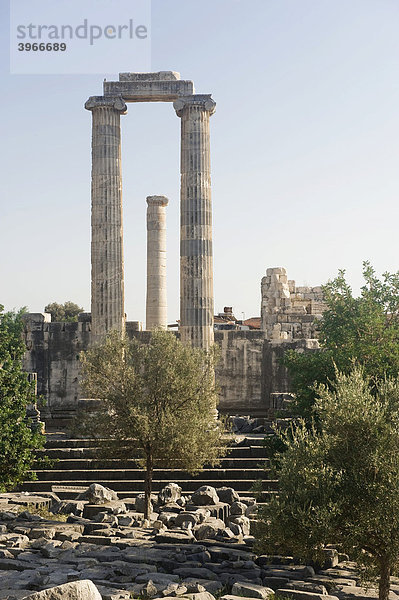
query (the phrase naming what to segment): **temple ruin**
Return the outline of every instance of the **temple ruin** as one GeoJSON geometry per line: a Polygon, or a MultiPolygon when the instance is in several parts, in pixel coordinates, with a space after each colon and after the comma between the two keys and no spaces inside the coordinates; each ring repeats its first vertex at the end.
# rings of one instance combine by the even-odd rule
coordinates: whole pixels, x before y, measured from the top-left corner
{"type": "Polygon", "coordinates": [[[182,341],[207,349],[214,342],[213,327],[214,304],[213,287],[212,222],[209,118],[215,111],[216,104],[209,94],[195,94],[193,82],[181,80],[178,73],[170,71],[153,73],[120,73],[119,81],[103,82],[103,96],[91,96],[84,105],[92,114],[92,234],[91,257],[92,270],[91,293],[91,329],[93,341],[100,339],[111,330],[122,330],[125,324],[122,201],[122,181],[120,116],[127,113],[126,103],[143,102],[172,102],[177,115],[181,120],[180,267],[180,325],[179,330],[182,341]]]}
{"type": "MultiPolygon", "coordinates": [[[[260,328],[214,326],[211,180],[210,169],[210,117],[215,111],[215,103],[210,94],[195,94],[193,81],[181,80],[178,73],[168,71],[155,73],[121,73],[118,81],[104,81],[103,96],[90,96],[84,107],[92,113],[92,170],[91,313],[81,313],[76,323],[51,322],[50,314],[31,313],[24,315],[27,350],[24,360],[25,371],[37,374],[38,394],[46,398],[47,404],[42,413],[48,424],[66,425],[76,413],[81,397],[79,386],[79,354],[112,330],[125,331],[127,335],[147,344],[155,327],[167,328],[166,266],[166,207],[169,200],[164,196],[147,196],[147,264],[146,331],[142,331],[138,323],[126,321],[124,306],[124,284],[121,145],[120,116],[126,114],[128,102],[172,102],[177,115],[181,120],[180,263],[180,320],[178,334],[183,342],[207,349],[214,341],[221,347],[221,359],[216,372],[220,393],[219,411],[223,413],[265,416],[280,406],[290,388],[289,379],[280,359],[288,348],[302,352],[317,349],[317,320],[321,318],[324,307],[321,287],[297,287],[282,267],[268,268],[261,282],[261,307],[260,328]]],[[[233,315],[230,307],[228,318],[233,315]]]]}

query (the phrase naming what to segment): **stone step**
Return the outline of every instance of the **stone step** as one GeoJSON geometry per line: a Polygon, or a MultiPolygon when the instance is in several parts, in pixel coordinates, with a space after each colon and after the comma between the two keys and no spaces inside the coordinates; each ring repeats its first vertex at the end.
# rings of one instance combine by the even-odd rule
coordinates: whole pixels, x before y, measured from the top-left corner
{"type": "MultiPolygon", "coordinates": [[[[55,448],[59,449],[64,448],[91,448],[95,447],[98,448],[102,444],[107,446],[109,440],[74,438],[69,438],[65,435],[59,436],[55,436],[51,434],[46,434],[46,448],[51,449],[55,448]]],[[[231,445],[232,449],[244,449],[247,447],[256,447],[263,448],[263,439],[269,437],[269,434],[250,435],[248,434],[244,436],[238,436],[239,444],[235,443],[231,445]]],[[[229,436],[230,439],[234,440],[237,436],[229,436]]]]}
{"type": "MultiPolygon", "coordinates": [[[[125,469],[132,469],[137,468],[137,459],[100,458],[94,459],[79,458],[81,459],[57,459],[51,469],[59,471],[86,470],[90,470],[99,469],[104,470],[125,469]]],[[[218,468],[223,469],[262,469],[268,465],[268,459],[256,458],[229,458],[222,459],[218,468]]],[[[205,469],[211,469],[210,465],[205,465],[205,469]]]]}
{"type": "MultiPolygon", "coordinates": [[[[103,453],[103,449],[97,445],[89,446],[85,445],[77,446],[46,447],[46,449],[37,453],[39,455],[45,455],[52,459],[64,459],[81,458],[92,459],[97,458],[103,453]]],[[[264,446],[261,445],[257,446],[244,446],[230,447],[228,453],[228,458],[266,458],[266,451],[264,446]]],[[[111,449],[107,449],[107,457],[112,458],[119,458],[111,449]]],[[[77,441],[82,442],[82,440],[77,441]]]]}
{"type": "MultiPolygon", "coordinates": [[[[76,499],[77,495],[85,491],[87,487],[82,485],[74,486],[69,486],[64,484],[62,485],[52,485],[52,491],[62,500],[72,500],[76,499]]],[[[130,500],[135,498],[143,492],[142,488],[138,490],[118,490],[118,498],[124,501],[129,501],[129,504],[131,504],[130,500]]],[[[270,500],[270,498],[276,494],[276,490],[264,490],[260,495],[256,495],[257,499],[257,503],[260,507],[270,500]]],[[[245,490],[240,492],[237,492],[240,498],[248,498],[248,496],[255,497],[251,490],[245,490]]],[[[153,493],[157,493],[159,490],[153,488],[153,493]]],[[[189,490],[183,492],[187,494],[193,492],[189,490]]]]}
{"type": "MultiPolygon", "coordinates": [[[[55,462],[50,468],[36,470],[38,480],[23,483],[21,490],[39,493],[54,490],[63,499],[74,499],[78,493],[92,483],[99,483],[116,491],[120,498],[128,498],[144,491],[144,473],[142,469],[137,468],[137,460],[130,449],[130,458],[118,456],[114,449],[107,447],[107,441],[95,439],[69,438],[64,434],[51,433],[47,435],[46,449],[39,456],[44,454],[55,462]]],[[[205,470],[193,477],[180,469],[155,469],[153,488],[155,492],[160,491],[168,482],[177,482],[185,493],[192,493],[203,485],[211,485],[217,488],[222,486],[233,487],[242,497],[251,493],[256,483],[263,479],[264,495],[260,499],[265,499],[277,489],[277,481],[273,480],[269,472],[265,446],[263,444],[264,435],[232,436],[228,455],[221,459],[220,465],[216,467],[205,466],[205,470]]]]}
{"type": "MultiPolygon", "coordinates": [[[[46,470],[37,470],[36,473],[38,480],[43,481],[62,480],[66,482],[70,480],[77,480],[86,482],[97,481],[104,479],[112,481],[137,480],[143,480],[143,469],[122,469],[102,470],[98,469],[84,470],[60,470],[56,469],[46,470]]],[[[207,470],[203,470],[198,474],[190,477],[195,481],[198,479],[212,481],[222,481],[226,479],[237,481],[249,479],[254,480],[263,479],[268,472],[260,469],[226,469],[212,468],[207,470]]],[[[173,482],[187,479],[190,475],[186,471],[171,469],[158,469],[154,471],[154,479],[167,482],[173,482]]]]}
{"type": "MultiPolygon", "coordinates": [[[[207,479],[181,479],[177,482],[184,492],[189,493],[193,492],[203,485],[208,485],[211,483],[216,487],[221,487],[223,486],[232,487],[239,493],[250,492],[258,482],[258,479],[246,479],[238,480],[232,479],[214,480],[211,482],[207,479]]],[[[104,486],[112,489],[120,495],[120,492],[131,494],[134,492],[143,492],[144,486],[144,478],[142,474],[142,478],[138,480],[103,480],[105,479],[92,480],[88,483],[98,483],[104,486]]],[[[66,487],[66,480],[60,480],[42,481],[38,480],[34,481],[23,482],[22,490],[37,493],[51,491],[54,486],[66,487]]],[[[154,492],[160,491],[166,484],[167,480],[154,479],[153,484],[153,488],[154,492]]],[[[271,491],[277,488],[277,481],[273,480],[263,481],[263,487],[271,491]]],[[[86,482],[79,480],[68,480],[68,484],[72,487],[85,487],[86,482]]]]}

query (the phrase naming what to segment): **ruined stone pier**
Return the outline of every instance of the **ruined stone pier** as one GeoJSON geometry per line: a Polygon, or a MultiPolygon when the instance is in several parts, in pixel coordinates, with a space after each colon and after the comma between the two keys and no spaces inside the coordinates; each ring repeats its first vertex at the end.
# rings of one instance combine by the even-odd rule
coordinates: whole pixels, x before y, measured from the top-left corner
{"type": "Polygon", "coordinates": [[[213,260],[212,241],[212,213],[211,194],[209,118],[215,111],[216,104],[209,95],[193,95],[174,102],[174,107],[181,120],[181,217],[180,260],[180,332],[182,342],[191,342],[192,346],[208,349],[214,340],[213,260]]]}
{"type": "Polygon", "coordinates": [[[163,329],[167,329],[167,297],[166,274],[166,207],[169,199],[164,196],[147,196],[147,283],[146,306],[146,329],[150,330],[158,327],[163,329]]]}
{"type": "Polygon", "coordinates": [[[124,278],[123,255],[122,202],[121,148],[120,114],[126,114],[126,105],[120,97],[90,97],[84,107],[92,112],[92,179],[91,198],[92,206],[91,223],[92,227],[91,256],[92,281],[91,294],[92,337],[95,342],[112,330],[122,331],[124,324],[124,278]]]}

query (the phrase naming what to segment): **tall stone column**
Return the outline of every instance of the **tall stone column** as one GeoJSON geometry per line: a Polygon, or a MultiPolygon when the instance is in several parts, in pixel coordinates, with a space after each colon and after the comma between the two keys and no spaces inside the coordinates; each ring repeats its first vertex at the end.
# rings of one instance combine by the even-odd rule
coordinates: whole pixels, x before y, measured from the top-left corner
{"type": "Polygon", "coordinates": [[[123,251],[122,198],[120,114],[126,114],[126,106],[121,97],[110,96],[108,97],[94,96],[89,98],[85,105],[85,109],[92,111],[92,184],[91,191],[92,203],[91,224],[92,228],[91,251],[91,297],[92,341],[98,341],[112,330],[123,331],[125,319],[124,310],[124,274],[123,251]]]}
{"type": "Polygon", "coordinates": [[[215,112],[216,104],[210,95],[194,95],[180,98],[174,102],[174,107],[181,120],[181,229],[180,252],[180,332],[182,341],[207,350],[214,340],[213,326],[214,322],[212,229],[209,117],[215,112]]]}
{"type": "Polygon", "coordinates": [[[159,327],[163,329],[167,329],[167,298],[166,275],[166,207],[169,199],[164,196],[148,196],[146,199],[148,204],[147,211],[147,285],[146,308],[146,329],[149,330],[159,327]]]}

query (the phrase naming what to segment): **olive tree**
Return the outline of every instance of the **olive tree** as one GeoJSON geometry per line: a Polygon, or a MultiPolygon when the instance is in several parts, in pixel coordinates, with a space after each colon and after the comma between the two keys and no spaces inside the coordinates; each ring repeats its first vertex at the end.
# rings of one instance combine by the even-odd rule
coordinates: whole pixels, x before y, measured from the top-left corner
{"type": "Polygon", "coordinates": [[[81,354],[83,388],[89,397],[103,400],[101,410],[88,422],[92,429],[99,436],[115,441],[129,453],[139,453],[139,464],[145,471],[145,518],[149,518],[153,473],[155,468],[180,468],[192,473],[199,472],[205,463],[216,464],[222,454],[223,440],[223,430],[221,422],[215,418],[217,399],[214,374],[215,350],[207,352],[184,345],[171,333],[159,330],[152,332],[150,342],[146,344],[113,332],[102,343],[81,354]]]}
{"type": "Polygon", "coordinates": [[[276,455],[273,460],[274,469],[279,480],[279,494],[262,510],[258,534],[258,550],[274,553],[285,552],[307,559],[320,559],[327,544],[337,544],[363,567],[364,578],[379,577],[379,600],[388,600],[390,576],[398,572],[399,554],[399,380],[392,379],[381,382],[374,394],[370,391],[370,382],[361,369],[356,368],[349,374],[337,373],[333,387],[319,386],[314,409],[318,416],[318,428],[301,421],[292,425],[290,430],[277,433],[286,450],[276,455]]]}
{"type": "Polygon", "coordinates": [[[46,305],[43,311],[51,314],[52,321],[59,322],[77,322],[79,313],[83,312],[83,308],[71,301],[66,301],[63,305],[56,302],[53,302],[46,305]]]}
{"type": "Polygon", "coordinates": [[[301,353],[290,350],[286,352],[283,361],[289,372],[296,398],[292,407],[295,413],[307,419],[311,416],[315,395],[314,383],[328,385],[335,380],[335,366],[342,372],[349,373],[355,363],[362,365],[365,373],[371,377],[371,384],[388,376],[396,378],[399,374],[399,273],[384,273],[380,279],[368,262],[363,262],[364,284],[358,297],[354,296],[353,292],[346,280],[344,271],[340,271],[337,277],[323,286],[324,301],[327,307],[319,324],[319,335],[321,350],[301,353]]]}
{"type": "Polygon", "coordinates": [[[26,416],[27,405],[36,401],[33,385],[28,380],[27,374],[22,370],[22,358],[26,349],[22,337],[23,323],[21,317],[25,309],[22,309],[17,313],[3,311],[3,306],[0,306],[0,491],[8,491],[14,489],[16,485],[28,478],[35,477],[31,470],[35,460],[35,450],[43,447],[44,437],[38,432],[33,432],[29,426],[26,416]]]}

